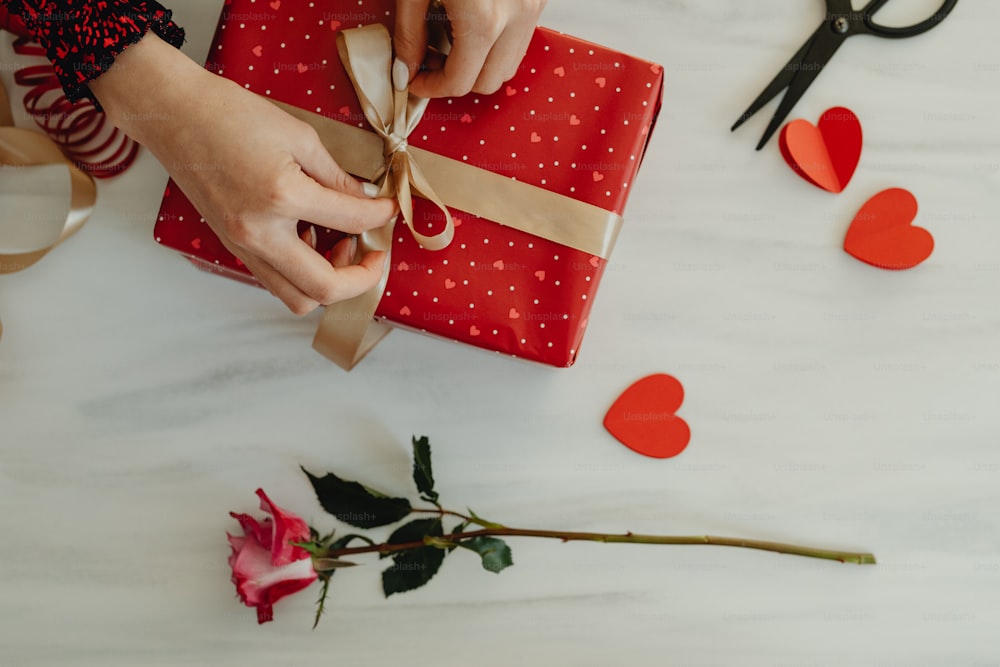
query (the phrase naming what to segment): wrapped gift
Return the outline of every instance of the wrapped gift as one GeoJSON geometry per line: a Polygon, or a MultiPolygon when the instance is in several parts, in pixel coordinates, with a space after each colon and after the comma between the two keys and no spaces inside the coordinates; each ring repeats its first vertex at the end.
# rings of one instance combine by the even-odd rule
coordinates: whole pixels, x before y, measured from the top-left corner
{"type": "MultiPolygon", "coordinates": [[[[539,27],[516,76],[495,94],[431,100],[408,138],[409,151],[440,199],[437,204],[420,196],[414,197],[410,228],[399,223],[388,236],[389,272],[372,305],[377,320],[551,365],[570,366],[577,356],[595,294],[661,103],[662,67],[539,27]],[[454,237],[434,245],[421,236],[454,237]]],[[[276,102],[324,133],[346,131],[373,133],[345,64],[345,37],[357,27],[381,24],[392,30],[394,0],[300,3],[227,0],[206,67],[276,102]]],[[[225,249],[180,190],[169,183],[155,229],[156,241],[182,252],[199,267],[251,283],[255,281],[243,265],[225,249]]],[[[372,316],[350,308],[323,319],[328,332],[372,316]]],[[[325,142],[343,167],[363,178],[383,177],[384,168],[366,174],[351,166],[350,154],[336,154],[339,138],[325,142]]],[[[343,235],[317,226],[320,252],[327,252],[343,235]]],[[[323,344],[316,347],[334,359],[323,344]]],[[[374,163],[369,157],[354,162],[374,163]]]]}

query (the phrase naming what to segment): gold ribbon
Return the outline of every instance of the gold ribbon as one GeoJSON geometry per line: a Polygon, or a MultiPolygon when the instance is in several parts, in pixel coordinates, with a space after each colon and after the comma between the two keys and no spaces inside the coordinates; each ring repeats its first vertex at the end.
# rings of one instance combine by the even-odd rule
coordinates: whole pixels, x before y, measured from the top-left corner
{"type": "MultiPolygon", "coordinates": [[[[13,127],[13,117],[4,86],[0,81],[0,166],[27,167],[65,164],[69,172],[71,188],[69,209],[64,215],[65,221],[56,239],[48,245],[40,249],[24,252],[5,252],[0,249],[0,274],[10,274],[26,269],[40,260],[53,249],[81,228],[88,218],[96,200],[96,187],[92,178],[70,162],[49,138],[39,133],[13,127]]],[[[11,220],[5,219],[0,221],[10,224],[11,220]]],[[[0,337],[3,330],[0,322],[0,337]]]]}
{"type": "MultiPolygon", "coordinates": [[[[445,205],[602,258],[609,258],[622,223],[621,216],[602,208],[408,145],[406,139],[419,123],[428,101],[394,90],[391,77],[392,49],[388,31],[380,23],[340,32],[337,47],[373,132],[272,100],[283,110],[315,127],[328,151],[346,171],[380,185],[379,195],[398,199],[403,218],[417,242],[427,250],[439,250],[449,245],[455,230],[445,205]],[[415,231],[412,219],[412,193],[428,199],[446,213],[446,228],[439,234],[430,238],[415,231]]],[[[313,343],[317,350],[345,369],[353,368],[391,329],[373,318],[387,282],[395,220],[384,227],[360,235],[355,263],[367,252],[379,250],[387,253],[386,269],[380,285],[359,297],[327,307],[313,343]]]]}

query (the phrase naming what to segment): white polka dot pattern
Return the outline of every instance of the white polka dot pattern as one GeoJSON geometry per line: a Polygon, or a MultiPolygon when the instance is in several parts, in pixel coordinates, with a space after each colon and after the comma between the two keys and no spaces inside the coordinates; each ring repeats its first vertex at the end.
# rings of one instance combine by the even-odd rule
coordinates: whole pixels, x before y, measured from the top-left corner
{"type": "MultiPolygon", "coordinates": [[[[619,213],[622,212],[659,107],[662,73],[660,66],[544,29],[539,29],[516,76],[495,94],[432,101],[410,144],[619,213]]],[[[569,366],[577,354],[605,261],[453,209],[457,229],[453,245],[439,252],[423,251],[406,232],[396,234],[390,278],[376,316],[407,327],[556,366],[569,366]]],[[[346,9],[332,10],[329,3],[300,3],[260,0],[227,0],[206,67],[253,91],[359,127],[366,127],[364,116],[337,55],[336,34],[340,30],[378,21],[392,28],[394,0],[360,0],[346,9]]],[[[216,272],[252,282],[245,268],[223,248],[185,197],[170,183],[155,230],[156,239],[216,272]]],[[[443,216],[423,200],[415,200],[415,220],[429,232],[443,224],[443,216]]],[[[321,229],[319,250],[326,253],[341,235],[321,229]]]]}

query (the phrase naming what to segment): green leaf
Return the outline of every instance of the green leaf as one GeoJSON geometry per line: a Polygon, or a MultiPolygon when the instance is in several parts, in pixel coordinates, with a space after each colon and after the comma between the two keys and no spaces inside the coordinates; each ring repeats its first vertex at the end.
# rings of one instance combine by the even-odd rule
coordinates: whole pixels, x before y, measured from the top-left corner
{"type": "Polygon", "coordinates": [[[497,574],[513,564],[511,548],[500,538],[479,536],[461,542],[457,545],[477,553],[481,556],[484,569],[497,574]]]}
{"type": "Polygon", "coordinates": [[[323,508],[343,522],[359,528],[373,528],[397,522],[407,516],[411,510],[411,503],[406,498],[394,498],[368,488],[356,482],[343,480],[331,472],[322,478],[318,478],[302,468],[309,479],[323,508]]]}
{"type": "Polygon", "coordinates": [[[425,496],[428,501],[436,504],[440,494],[433,490],[434,484],[431,462],[431,451],[428,438],[425,436],[420,438],[413,437],[412,441],[413,449],[413,478],[419,492],[425,496]]]}
{"type": "MultiPolygon", "coordinates": [[[[422,546],[393,554],[393,564],[382,573],[383,590],[386,597],[422,587],[436,574],[443,562],[446,552],[438,547],[422,546]]],[[[441,518],[414,520],[402,526],[393,533],[388,540],[388,544],[402,544],[414,542],[423,542],[425,536],[439,537],[443,534],[441,518]]]]}

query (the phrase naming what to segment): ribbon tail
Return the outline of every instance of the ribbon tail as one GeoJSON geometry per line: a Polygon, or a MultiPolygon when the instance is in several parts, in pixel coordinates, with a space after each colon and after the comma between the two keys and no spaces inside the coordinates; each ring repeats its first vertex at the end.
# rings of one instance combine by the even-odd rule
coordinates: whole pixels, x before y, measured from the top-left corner
{"type": "MultiPolygon", "coordinates": [[[[313,348],[341,368],[350,371],[392,330],[390,326],[374,320],[362,321],[357,315],[362,308],[366,310],[377,308],[377,301],[371,309],[368,303],[353,306],[358,310],[348,311],[355,299],[328,307],[314,337],[313,348]]],[[[371,295],[366,294],[356,299],[368,302],[371,295]]]]}
{"type": "Polygon", "coordinates": [[[375,313],[388,281],[390,265],[390,255],[395,225],[394,221],[378,229],[360,234],[357,252],[351,263],[357,264],[366,252],[383,251],[386,255],[382,278],[374,288],[354,298],[327,306],[325,312],[314,337],[313,348],[321,354],[345,370],[350,370],[366,356],[391,330],[390,326],[374,319],[375,313]]]}

